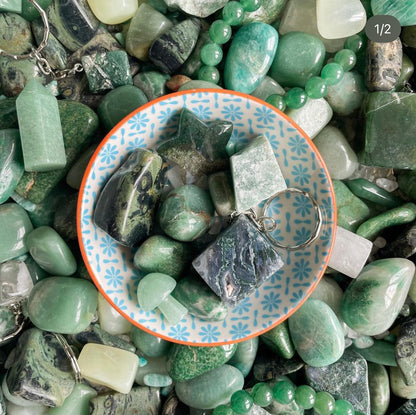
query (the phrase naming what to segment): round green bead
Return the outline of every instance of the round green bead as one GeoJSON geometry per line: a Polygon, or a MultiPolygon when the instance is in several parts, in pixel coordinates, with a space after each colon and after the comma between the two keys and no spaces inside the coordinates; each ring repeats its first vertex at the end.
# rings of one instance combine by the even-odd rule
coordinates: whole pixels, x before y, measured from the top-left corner
{"type": "Polygon", "coordinates": [[[284,96],[283,96],[279,94],[273,94],[268,97],[267,96],[266,102],[272,105],[281,111],[284,111],[286,108],[286,104],[284,96]]]}
{"type": "Polygon", "coordinates": [[[241,24],[244,18],[244,10],[240,3],[236,1],[229,1],[224,7],[222,11],[222,17],[225,22],[230,25],[233,26],[241,24]]]}
{"type": "Polygon", "coordinates": [[[255,404],[261,407],[265,407],[269,405],[273,402],[273,392],[269,385],[265,383],[261,382],[262,383],[257,383],[253,388],[251,392],[252,397],[255,404]]]}
{"type": "Polygon", "coordinates": [[[326,80],[319,76],[312,76],[307,82],[305,86],[305,91],[308,97],[314,99],[318,99],[323,97],[326,96],[327,92],[327,84],[326,80]]]}
{"type": "Polygon", "coordinates": [[[250,410],[253,405],[253,399],[251,395],[247,392],[243,390],[238,390],[240,391],[237,391],[231,396],[230,405],[233,411],[238,414],[244,414],[250,411],[250,410]]]}
{"type": "Polygon", "coordinates": [[[209,33],[211,40],[215,43],[219,44],[223,44],[227,43],[230,39],[232,34],[232,30],[230,25],[225,22],[226,21],[219,19],[221,20],[218,20],[214,21],[209,29],[209,33]]]}
{"type": "Polygon", "coordinates": [[[251,12],[255,11],[259,9],[262,3],[262,1],[260,0],[240,0],[240,2],[243,8],[246,12],[251,12]]]}
{"type": "Polygon", "coordinates": [[[223,57],[223,52],[221,46],[215,43],[211,43],[204,45],[201,50],[201,60],[204,65],[211,66],[217,66],[221,61],[223,57]]]}
{"type": "Polygon", "coordinates": [[[335,402],[334,411],[333,410],[333,415],[354,415],[355,411],[351,403],[345,400],[340,399],[335,402]]]}
{"type": "Polygon", "coordinates": [[[225,405],[219,405],[219,406],[215,408],[212,415],[233,415],[233,410],[229,407],[225,405]]]}
{"type": "Polygon", "coordinates": [[[320,415],[328,415],[332,414],[333,411],[335,406],[335,400],[332,396],[332,395],[327,392],[323,391],[321,391],[316,393],[314,406],[313,407],[316,412],[320,415]]]}
{"type": "Polygon", "coordinates": [[[212,82],[210,83],[218,84],[220,76],[219,72],[217,68],[213,66],[206,66],[204,65],[199,69],[198,74],[198,80],[203,81],[212,82]]]}
{"type": "Polygon", "coordinates": [[[339,51],[335,54],[334,60],[335,62],[340,64],[345,72],[351,70],[355,65],[357,61],[356,53],[349,49],[343,49],[339,51]]]}
{"type": "Polygon", "coordinates": [[[287,381],[278,381],[273,388],[273,395],[274,399],[279,403],[287,405],[293,401],[295,392],[295,388],[293,384],[291,382],[287,381]]]}
{"type": "Polygon", "coordinates": [[[321,77],[325,79],[327,83],[327,85],[334,85],[340,82],[343,76],[344,72],[343,68],[340,64],[335,62],[333,62],[326,64],[322,69],[321,73],[321,77]]]}
{"type": "Polygon", "coordinates": [[[307,385],[303,385],[296,388],[295,393],[295,400],[297,404],[305,409],[309,409],[313,408],[315,402],[316,394],[315,390],[309,386],[307,385]]]}
{"type": "Polygon", "coordinates": [[[358,53],[364,46],[364,42],[362,37],[357,34],[351,36],[346,39],[344,43],[344,47],[345,49],[349,49],[356,53],[358,53]]]}
{"type": "Polygon", "coordinates": [[[287,92],[285,96],[285,101],[288,108],[293,109],[298,109],[304,106],[307,100],[307,95],[304,89],[299,87],[294,87],[287,92]]]}

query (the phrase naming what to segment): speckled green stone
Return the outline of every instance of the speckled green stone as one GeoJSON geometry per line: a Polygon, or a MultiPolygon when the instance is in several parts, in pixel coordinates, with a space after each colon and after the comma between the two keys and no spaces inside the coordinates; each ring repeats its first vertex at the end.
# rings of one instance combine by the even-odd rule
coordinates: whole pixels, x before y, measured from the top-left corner
{"type": "Polygon", "coordinates": [[[156,71],[147,71],[143,72],[139,72],[133,79],[133,84],[144,92],[148,100],[150,101],[157,98],[167,94],[166,81],[170,79],[170,76],[156,71]]]}
{"type": "Polygon", "coordinates": [[[291,359],[295,354],[295,350],[294,346],[290,337],[287,320],[268,331],[260,336],[261,340],[274,352],[283,357],[287,359],[291,359]]]}
{"type": "MultiPolygon", "coordinates": [[[[28,1],[30,0],[22,0],[22,10],[21,14],[24,19],[31,22],[36,19],[41,17],[40,16],[39,11],[37,10],[33,4],[28,1]]],[[[50,4],[51,4],[52,0],[35,0],[42,9],[46,10],[50,4]]]]}
{"type": "Polygon", "coordinates": [[[388,408],[390,401],[390,394],[389,379],[388,374],[386,368],[382,365],[369,362],[368,365],[368,377],[369,383],[370,399],[371,415],[384,415],[388,408]]]}
{"type": "Polygon", "coordinates": [[[415,413],[416,409],[416,399],[411,399],[406,402],[397,409],[390,415],[412,415],[415,413]]]}
{"type": "Polygon", "coordinates": [[[228,362],[228,364],[233,366],[240,370],[244,377],[248,375],[251,370],[258,351],[259,339],[258,337],[254,337],[249,339],[242,342],[237,343],[237,348],[234,354],[228,362]]]}
{"type": "Polygon", "coordinates": [[[169,342],[159,337],[153,335],[133,325],[131,332],[131,337],[135,346],[145,355],[149,357],[160,357],[165,356],[168,352],[172,344],[169,342]]]}
{"type": "Polygon", "coordinates": [[[23,54],[29,52],[34,45],[34,41],[30,25],[24,18],[17,14],[13,13],[0,13],[0,48],[11,54],[23,54]]]}
{"type": "Polygon", "coordinates": [[[404,0],[400,2],[396,2],[395,0],[371,0],[371,8],[374,15],[389,15],[393,16],[400,22],[401,26],[408,26],[416,24],[416,5],[413,1],[409,0],[404,0]]]}
{"type": "Polygon", "coordinates": [[[222,302],[206,284],[197,276],[187,276],[179,281],[172,294],[177,300],[187,308],[190,314],[198,318],[208,321],[220,321],[224,320],[228,313],[228,308],[226,304],[222,302]]]}
{"type": "Polygon", "coordinates": [[[381,340],[375,339],[374,338],[373,343],[370,347],[362,348],[358,348],[354,345],[350,346],[352,351],[353,349],[362,356],[369,362],[371,362],[387,366],[397,366],[395,358],[395,349],[393,344],[389,342],[381,340]]]}
{"type": "Polygon", "coordinates": [[[174,344],[170,350],[168,355],[167,366],[168,372],[172,379],[178,382],[187,381],[221,366],[229,360],[236,351],[237,345],[235,344],[220,346],[205,347],[201,346],[191,346],[176,344],[174,344]]]}
{"type": "Polygon", "coordinates": [[[197,79],[197,75],[199,70],[202,65],[201,57],[200,56],[202,47],[211,42],[208,30],[204,30],[202,28],[198,38],[198,40],[190,56],[181,67],[180,73],[193,79],[197,79]]]}
{"type": "Polygon", "coordinates": [[[405,381],[399,368],[395,367],[389,367],[390,377],[390,385],[392,393],[395,396],[406,399],[416,399],[416,385],[406,385],[405,381]]]}
{"type": "Polygon", "coordinates": [[[35,172],[25,172],[15,190],[17,194],[35,203],[39,203],[44,199],[66,174],[79,155],[88,145],[93,135],[98,127],[98,118],[94,111],[83,104],[74,101],[60,100],[58,102],[67,162],[67,166],[63,169],[49,172],[43,172],[39,173],[35,172]]]}

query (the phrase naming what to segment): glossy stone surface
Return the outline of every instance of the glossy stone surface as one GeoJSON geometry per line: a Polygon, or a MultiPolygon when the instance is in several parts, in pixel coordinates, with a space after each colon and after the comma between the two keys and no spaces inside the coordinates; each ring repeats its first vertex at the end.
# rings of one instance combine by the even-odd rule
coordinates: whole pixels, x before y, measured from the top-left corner
{"type": "Polygon", "coordinates": [[[392,392],[396,396],[406,399],[416,399],[416,385],[412,385],[408,386],[405,382],[401,372],[398,367],[390,367],[389,371],[390,373],[390,384],[392,392]]]}
{"type": "Polygon", "coordinates": [[[276,52],[278,41],[278,32],[271,26],[261,22],[254,22],[241,27],[232,40],[225,63],[224,72],[224,84],[227,89],[248,93],[252,92],[258,87],[260,83],[266,75],[273,61],[276,52]]]}
{"type": "Polygon", "coordinates": [[[63,350],[62,346],[53,334],[44,332],[36,328],[32,328],[25,331],[20,337],[17,344],[15,359],[8,372],[4,381],[6,384],[9,392],[15,399],[31,400],[34,404],[50,406],[58,406],[62,405],[65,399],[71,392],[74,386],[73,372],[68,359],[63,350]]]}
{"type": "Polygon", "coordinates": [[[46,226],[41,226],[29,233],[26,237],[26,245],[33,259],[48,273],[56,275],[68,276],[75,273],[77,266],[76,260],[68,246],[60,236],[53,228],[46,226]]]}
{"type": "Polygon", "coordinates": [[[196,276],[188,276],[181,279],[178,283],[172,295],[182,304],[187,308],[190,314],[198,318],[208,321],[220,321],[224,320],[228,313],[228,308],[200,278],[196,276]]]}
{"type": "Polygon", "coordinates": [[[367,335],[374,335],[382,333],[389,328],[399,313],[407,295],[415,270],[415,266],[411,261],[400,258],[385,259],[378,260],[366,265],[358,277],[349,285],[344,294],[341,309],[342,317],[349,327],[358,332],[367,335]]]}
{"type": "Polygon", "coordinates": [[[292,341],[290,337],[287,320],[286,320],[270,330],[260,336],[261,340],[274,352],[280,356],[287,359],[291,359],[295,353],[295,349],[292,341]]]}
{"type": "Polygon", "coordinates": [[[274,79],[269,76],[265,76],[258,86],[250,95],[265,100],[271,95],[274,94],[284,95],[285,91],[274,79]]]}
{"type": "Polygon", "coordinates": [[[111,0],[88,0],[88,3],[92,11],[97,18],[99,20],[103,23],[113,25],[122,23],[127,21],[131,19],[136,11],[138,6],[136,0],[121,0],[117,1],[111,0]]]}
{"type": "Polygon", "coordinates": [[[0,239],[0,263],[20,256],[28,252],[28,249],[25,242],[25,236],[34,229],[25,210],[15,203],[7,203],[0,206],[0,228],[2,231],[2,236],[0,239]]]}
{"type": "Polygon", "coordinates": [[[7,129],[17,129],[18,127],[16,108],[15,104],[16,98],[7,98],[0,101],[0,130],[7,129]]]}
{"type": "Polygon", "coordinates": [[[22,0],[2,0],[0,3],[0,12],[8,12],[21,13],[22,9],[22,0]]]}
{"type": "Polygon", "coordinates": [[[177,71],[190,55],[196,44],[200,29],[199,22],[195,19],[186,19],[170,28],[160,36],[152,43],[148,52],[148,56],[150,61],[163,72],[171,74],[177,71]]]}
{"type": "Polygon", "coordinates": [[[34,325],[43,330],[67,334],[73,334],[83,330],[90,324],[94,316],[97,306],[97,291],[90,281],[68,277],[49,277],[37,283],[31,292],[28,302],[27,309],[29,317],[34,325]]]}
{"type": "MultiPolygon", "coordinates": [[[[34,20],[40,17],[39,11],[37,10],[33,4],[28,1],[30,0],[21,0],[22,6],[22,14],[21,12],[22,17],[28,21],[32,22],[34,20]]],[[[44,10],[46,10],[49,6],[51,4],[52,0],[37,0],[38,5],[44,10]]]]}
{"type": "Polygon", "coordinates": [[[296,350],[306,364],[316,367],[320,367],[329,365],[337,361],[342,355],[344,351],[344,338],[342,328],[337,317],[330,307],[322,301],[314,299],[308,299],[289,319],[289,328],[292,341],[296,350]],[[319,343],[319,348],[315,346],[319,343]]]}
{"type": "Polygon", "coordinates": [[[371,415],[384,415],[387,411],[390,401],[390,394],[389,379],[388,374],[386,368],[382,365],[377,364],[369,362],[368,365],[368,376],[370,397],[370,401],[371,415]]]}
{"type": "Polygon", "coordinates": [[[354,350],[362,356],[369,362],[381,364],[387,366],[397,366],[395,359],[394,348],[394,344],[386,341],[374,339],[373,341],[373,345],[363,348],[359,348],[354,345],[351,346],[351,349],[354,350]]]}
{"type": "Polygon", "coordinates": [[[150,150],[139,148],[134,151],[129,156],[111,177],[101,192],[95,208],[94,223],[121,244],[130,247],[136,246],[149,235],[153,222],[155,207],[158,202],[165,175],[166,165],[158,154],[150,150]]]}
{"type": "Polygon", "coordinates": [[[0,306],[7,306],[18,303],[20,301],[28,297],[33,287],[33,282],[27,266],[23,261],[15,260],[11,261],[7,261],[0,264],[0,306]]]}
{"type": "Polygon", "coordinates": [[[205,0],[203,1],[199,0],[195,1],[187,0],[165,0],[166,4],[170,7],[175,9],[179,9],[188,14],[199,17],[206,17],[212,14],[216,11],[222,8],[227,2],[227,0],[205,0]]]}
{"type": "Polygon", "coordinates": [[[29,52],[34,45],[34,40],[30,28],[30,24],[21,16],[15,13],[0,13],[0,29],[2,34],[0,37],[0,48],[11,54],[23,54],[29,52]]]}
{"type": "Polygon", "coordinates": [[[343,291],[335,280],[330,276],[324,275],[321,279],[319,283],[312,293],[310,298],[318,299],[324,302],[331,307],[331,308],[339,318],[341,318],[340,314],[341,302],[343,294],[343,291]]]}
{"type": "Polygon", "coordinates": [[[236,221],[230,226],[199,256],[192,263],[195,269],[214,292],[227,304],[234,305],[254,292],[264,281],[268,279],[284,265],[280,256],[274,249],[269,241],[245,215],[239,215],[236,221]]]}
{"type": "Polygon", "coordinates": [[[307,383],[317,391],[326,391],[333,395],[335,399],[343,399],[347,400],[353,405],[355,410],[370,415],[370,402],[367,364],[365,360],[358,354],[348,348],[337,362],[325,367],[317,367],[306,366],[306,375],[307,383]]]}
{"type": "Polygon", "coordinates": [[[187,381],[221,366],[229,360],[236,351],[238,345],[232,344],[221,346],[204,347],[202,346],[191,346],[176,344],[174,344],[170,350],[168,355],[167,366],[168,372],[172,379],[177,382],[187,381]]]}
{"type": "Polygon", "coordinates": [[[169,377],[167,370],[167,365],[166,363],[167,359],[167,355],[159,357],[154,357],[144,356],[146,357],[139,356],[139,367],[136,373],[135,382],[140,385],[145,385],[144,379],[146,375],[151,374],[155,374],[169,377]]]}
{"type": "Polygon", "coordinates": [[[215,121],[208,124],[203,121],[190,111],[186,109],[183,109],[180,116],[178,133],[172,138],[163,142],[157,147],[157,151],[161,156],[178,165],[181,169],[181,176],[184,182],[188,175],[195,181],[203,175],[213,173],[228,167],[228,156],[226,152],[226,146],[231,136],[233,129],[233,124],[228,121],[215,121]]]}
{"type": "Polygon", "coordinates": [[[267,199],[278,192],[286,189],[287,186],[279,165],[274,154],[274,151],[266,136],[261,135],[250,140],[248,144],[230,158],[230,164],[235,197],[236,211],[243,212],[253,207],[262,201],[267,199]]]}
{"type": "Polygon", "coordinates": [[[139,88],[144,92],[147,97],[149,101],[165,95],[167,92],[166,82],[170,77],[169,75],[161,73],[157,71],[147,71],[141,72],[134,76],[133,80],[133,84],[139,88]]]}
{"type": "Polygon", "coordinates": [[[236,344],[236,351],[228,362],[228,364],[233,366],[240,370],[245,378],[251,370],[258,350],[259,340],[258,336],[236,344]]]}
{"type": "Polygon", "coordinates": [[[272,352],[266,353],[264,349],[260,349],[262,353],[258,353],[255,360],[253,368],[253,374],[255,379],[260,382],[273,381],[282,376],[298,371],[304,367],[304,363],[297,355],[290,359],[283,358],[272,352]]]}
{"type": "Polygon", "coordinates": [[[90,343],[84,346],[78,358],[78,362],[82,376],[87,380],[93,383],[106,386],[119,392],[127,394],[131,390],[138,367],[138,356],[130,352],[109,346],[90,343]]]}
{"type": "Polygon", "coordinates": [[[169,342],[151,334],[134,326],[133,326],[131,331],[131,335],[133,342],[138,349],[147,356],[152,357],[160,357],[165,356],[168,352],[172,344],[169,342]]]}
{"type": "Polygon", "coordinates": [[[405,85],[407,85],[410,79],[413,75],[415,67],[412,61],[407,55],[403,53],[402,60],[402,64],[400,76],[395,86],[394,90],[396,91],[400,91],[404,89],[405,85]]]}
{"type": "Polygon", "coordinates": [[[235,209],[235,199],[231,175],[229,171],[225,172],[220,172],[212,174],[208,178],[208,184],[210,195],[215,207],[216,212],[221,216],[227,216],[231,214],[235,209]]]}
{"type": "Polygon", "coordinates": [[[114,309],[108,301],[99,292],[98,297],[98,316],[100,323],[100,327],[105,331],[110,334],[114,335],[118,335],[130,332],[133,326],[127,319],[120,315],[118,311],[114,309]]]}
{"type": "Polygon", "coordinates": [[[365,137],[365,145],[364,152],[361,157],[361,161],[368,165],[393,168],[398,169],[416,169],[416,155],[413,150],[414,125],[411,121],[416,110],[416,97],[411,94],[403,92],[392,93],[388,92],[375,92],[368,94],[365,104],[365,114],[366,118],[365,137]]]}
{"type": "Polygon", "coordinates": [[[238,390],[242,389],[244,382],[244,377],[240,371],[232,366],[226,364],[219,367],[188,381],[176,383],[175,390],[178,397],[181,401],[188,405],[198,409],[211,409],[221,404],[228,403],[233,393],[238,390]]]}
{"type": "Polygon", "coordinates": [[[367,43],[366,79],[366,85],[369,91],[389,91],[393,89],[397,83],[401,74],[402,62],[402,44],[400,38],[399,38],[394,41],[384,43],[374,42],[370,39],[367,43]]]}
{"type": "Polygon", "coordinates": [[[191,241],[196,239],[207,231],[211,223],[212,217],[214,212],[214,208],[207,192],[197,186],[191,185],[185,185],[171,191],[161,205],[158,212],[160,225],[164,232],[172,238],[181,241],[191,241]]]}
{"type": "Polygon", "coordinates": [[[62,169],[49,172],[25,172],[22,177],[15,190],[17,194],[29,200],[34,203],[39,203],[44,199],[66,174],[79,155],[89,143],[92,136],[98,128],[98,118],[93,110],[78,102],[62,100],[58,102],[67,162],[65,169],[62,169]]]}
{"type": "Polygon", "coordinates": [[[270,76],[284,87],[304,87],[308,79],[319,74],[322,68],[325,56],[325,48],[320,39],[312,35],[302,32],[291,32],[281,36],[274,60],[270,69],[270,76]]]}
{"type": "Polygon", "coordinates": [[[416,24],[416,4],[410,0],[406,0],[402,2],[397,2],[393,0],[371,0],[371,8],[374,15],[390,15],[394,17],[400,21],[401,26],[408,26],[416,24]]]}
{"type": "MultiPolygon", "coordinates": [[[[388,241],[386,246],[377,251],[376,257],[377,259],[393,257],[395,256],[404,258],[408,258],[416,253],[416,224],[411,223],[404,227],[403,231],[399,233],[396,237],[388,241]]],[[[414,289],[412,289],[414,284],[412,284],[408,294],[411,299],[416,298],[415,295],[414,289]]]]}
{"type": "Polygon", "coordinates": [[[407,385],[416,385],[416,373],[415,366],[416,356],[415,352],[416,338],[416,317],[412,317],[404,322],[400,325],[400,331],[395,344],[395,354],[397,363],[407,385]]]}

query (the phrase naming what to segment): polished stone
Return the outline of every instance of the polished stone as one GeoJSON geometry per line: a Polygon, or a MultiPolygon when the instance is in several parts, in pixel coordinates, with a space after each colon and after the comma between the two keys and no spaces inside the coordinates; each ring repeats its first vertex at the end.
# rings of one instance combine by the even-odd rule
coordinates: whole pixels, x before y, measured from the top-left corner
{"type": "Polygon", "coordinates": [[[390,401],[390,396],[389,377],[386,368],[382,365],[369,362],[368,365],[368,376],[370,397],[370,401],[371,415],[384,415],[387,411],[390,401]]]}
{"type": "Polygon", "coordinates": [[[304,367],[305,363],[296,355],[290,359],[286,359],[267,349],[260,348],[255,359],[253,370],[253,376],[257,381],[262,382],[275,381],[282,376],[297,372],[304,367]]]}
{"type": "Polygon", "coordinates": [[[265,101],[270,95],[275,94],[284,95],[285,91],[274,79],[269,76],[265,76],[258,86],[250,95],[261,99],[265,101]]]}
{"type": "Polygon", "coordinates": [[[212,14],[216,11],[224,7],[228,0],[205,0],[203,1],[199,0],[195,1],[191,0],[166,0],[166,5],[175,9],[179,9],[187,14],[199,17],[206,17],[212,14]]]}
{"type": "Polygon", "coordinates": [[[260,336],[261,340],[267,345],[267,347],[280,356],[287,359],[291,359],[295,354],[295,349],[292,341],[290,335],[287,320],[281,323],[260,336]]]}
{"type": "Polygon", "coordinates": [[[238,345],[234,354],[228,362],[228,364],[233,366],[240,370],[244,377],[246,377],[252,369],[257,352],[258,351],[259,339],[257,336],[236,344],[238,345]]]}
{"type": "Polygon", "coordinates": [[[153,335],[133,325],[131,332],[131,337],[135,346],[147,357],[159,357],[166,356],[172,344],[169,342],[159,337],[153,335]]]}
{"type": "Polygon", "coordinates": [[[224,172],[220,172],[212,174],[208,178],[208,183],[209,191],[217,213],[221,216],[226,216],[231,215],[231,213],[235,211],[235,197],[233,188],[232,179],[229,171],[224,172]]]}
{"type": "Polygon", "coordinates": [[[260,6],[257,10],[250,12],[245,11],[244,15],[243,24],[247,24],[253,22],[260,21],[271,25],[278,20],[278,18],[285,7],[287,3],[286,0],[269,0],[265,2],[262,2],[260,6]]]}
{"type": "Polygon", "coordinates": [[[416,371],[415,367],[416,357],[415,351],[416,347],[416,317],[412,317],[404,322],[400,325],[400,331],[395,344],[395,354],[397,363],[407,385],[416,385],[416,371]]]}
{"type": "Polygon", "coordinates": [[[402,60],[402,64],[400,76],[395,86],[394,90],[397,91],[402,91],[405,87],[409,85],[409,81],[410,79],[413,75],[415,67],[413,61],[407,55],[403,53],[402,60]]]}
{"type": "Polygon", "coordinates": [[[9,53],[18,55],[29,53],[34,45],[33,35],[30,28],[30,24],[22,17],[15,13],[0,13],[0,30],[1,34],[0,39],[0,49],[1,49],[9,53]]]}
{"type": "Polygon", "coordinates": [[[135,0],[88,0],[88,3],[92,11],[99,21],[106,24],[113,25],[123,23],[131,19],[136,11],[139,3],[135,0]]]}
{"type": "Polygon", "coordinates": [[[0,130],[7,129],[17,129],[18,127],[17,115],[15,101],[17,100],[14,98],[7,98],[0,101],[0,130]]]}
{"type": "Polygon", "coordinates": [[[133,80],[133,84],[139,88],[144,92],[147,97],[149,101],[160,97],[167,94],[167,90],[166,83],[170,76],[166,74],[163,74],[157,71],[146,71],[140,72],[134,76],[133,80]]]}
{"type": "Polygon", "coordinates": [[[147,356],[139,356],[139,367],[137,371],[135,379],[135,383],[139,385],[145,386],[144,379],[146,375],[151,374],[155,374],[165,376],[169,376],[167,370],[167,357],[166,355],[159,357],[151,357],[147,356]]]}
{"type": "Polygon", "coordinates": [[[0,12],[6,12],[21,13],[22,9],[22,0],[1,0],[0,3],[0,12]]]}
{"type": "Polygon", "coordinates": [[[341,318],[340,313],[343,291],[336,281],[332,277],[328,275],[324,275],[312,293],[310,298],[318,299],[328,304],[338,317],[339,319],[341,318]]]}
{"type": "Polygon", "coordinates": [[[0,264],[0,306],[8,306],[19,302],[27,298],[33,288],[33,283],[31,275],[25,262],[17,260],[7,261],[0,264]]]}
{"type": "Polygon", "coordinates": [[[405,381],[399,368],[395,367],[389,367],[390,377],[390,385],[392,393],[396,396],[406,399],[416,399],[416,385],[406,385],[405,381]]]}
{"type": "Polygon", "coordinates": [[[381,364],[387,366],[396,366],[397,364],[395,359],[394,346],[392,343],[385,341],[381,340],[373,339],[373,343],[371,346],[363,348],[358,348],[353,344],[350,349],[354,350],[362,356],[369,362],[381,364]]]}
{"type": "Polygon", "coordinates": [[[112,306],[102,295],[100,292],[98,295],[98,316],[101,328],[106,332],[112,335],[118,335],[122,334],[129,333],[133,327],[131,323],[116,310],[112,306]]]}
{"type": "Polygon", "coordinates": [[[390,15],[394,17],[399,20],[401,26],[405,26],[416,25],[416,4],[411,0],[407,0],[400,2],[393,0],[371,0],[371,5],[372,11],[374,15],[390,15]]]}

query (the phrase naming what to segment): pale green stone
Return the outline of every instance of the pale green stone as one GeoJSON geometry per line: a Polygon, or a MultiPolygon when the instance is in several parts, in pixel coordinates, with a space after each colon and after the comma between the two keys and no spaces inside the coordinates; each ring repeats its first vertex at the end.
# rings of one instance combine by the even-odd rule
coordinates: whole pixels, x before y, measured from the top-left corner
{"type": "Polygon", "coordinates": [[[228,364],[233,366],[240,370],[245,378],[251,370],[258,350],[259,341],[259,337],[254,337],[244,341],[237,344],[236,350],[234,354],[228,362],[228,364]]]}
{"type": "Polygon", "coordinates": [[[416,3],[411,0],[395,1],[397,0],[371,0],[371,5],[372,11],[374,15],[390,15],[394,17],[400,21],[401,26],[408,26],[416,24],[416,3]]]}
{"type": "Polygon", "coordinates": [[[256,10],[252,12],[245,12],[244,17],[243,24],[247,24],[256,21],[258,21],[272,25],[278,18],[287,3],[287,0],[268,0],[260,3],[260,7],[256,10]]]}
{"type": "Polygon", "coordinates": [[[80,189],[82,181],[84,174],[89,162],[97,147],[97,145],[93,145],[83,152],[76,161],[68,172],[66,176],[66,183],[72,188],[78,190],[80,189]]]}
{"type": "Polygon", "coordinates": [[[203,89],[207,88],[212,89],[223,89],[222,87],[213,83],[207,81],[193,80],[188,82],[187,82],[180,87],[178,91],[192,90],[195,89],[203,89]]]}
{"type": "Polygon", "coordinates": [[[144,376],[144,383],[146,386],[153,387],[165,387],[170,386],[173,382],[171,377],[167,375],[163,375],[151,373],[149,373],[144,376]]]}
{"type": "Polygon", "coordinates": [[[137,9],[138,4],[137,0],[121,0],[117,1],[111,0],[88,0],[88,3],[95,16],[102,22],[106,24],[113,25],[119,24],[127,21],[131,19],[137,9]]]}
{"type": "Polygon", "coordinates": [[[343,293],[342,289],[334,279],[329,276],[325,275],[313,291],[310,297],[316,299],[320,300],[326,303],[334,311],[336,315],[340,318],[341,304],[343,293]]]}
{"type": "Polygon", "coordinates": [[[131,332],[131,337],[135,346],[147,357],[159,357],[166,356],[171,346],[171,343],[161,338],[151,334],[133,325],[131,332]]]}
{"type": "Polygon", "coordinates": [[[367,335],[376,335],[382,333],[390,327],[398,315],[403,305],[410,287],[415,271],[415,266],[411,261],[401,258],[390,258],[378,260],[366,265],[358,277],[350,283],[344,294],[341,307],[341,313],[344,320],[349,327],[358,332],[367,335]]]}
{"type": "Polygon", "coordinates": [[[170,76],[166,74],[163,74],[157,71],[146,71],[140,72],[134,76],[133,80],[133,84],[144,92],[148,99],[150,101],[157,98],[167,94],[166,81],[170,79],[170,76]]]}
{"type": "Polygon", "coordinates": [[[33,282],[27,266],[24,261],[16,260],[7,261],[0,264],[0,306],[8,306],[16,303],[28,297],[33,287],[33,282]]]}
{"type": "Polygon", "coordinates": [[[148,374],[156,374],[164,376],[168,376],[167,367],[167,363],[166,365],[167,357],[165,356],[157,357],[153,357],[145,356],[145,364],[140,364],[135,377],[135,382],[140,385],[145,385],[144,381],[144,377],[148,374]]]}
{"type": "Polygon", "coordinates": [[[48,407],[41,405],[43,406],[29,406],[25,407],[17,405],[9,401],[7,403],[7,412],[0,412],[1,415],[3,415],[7,413],[7,415],[40,415],[47,414],[48,408],[48,407]]]}
{"type": "Polygon", "coordinates": [[[108,333],[112,335],[118,335],[128,333],[130,332],[133,326],[131,323],[116,310],[112,306],[102,295],[100,292],[98,295],[98,316],[101,329],[108,333]]]}
{"type": "Polygon", "coordinates": [[[10,12],[21,13],[22,9],[22,0],[0,0],[0,12],[10,12]]]}
{"type": "Polygon", "coordinates": [[[285,94],[285,90],[272,78],[268,76],[266,76],[261,82],[258,86],[250,95],[265,100],[271,95],[274,94],[284,95],[285,94]]]}
{"type": "Polygon", "coordinates": [[[411,386],[406,385],[405,381],[399,368],[395,367],[390,367],[390,386],[393,394],[399,397],[406,399],[416,399],[416,384],[411,386]]]}
{"type": "Polygon", "coordinates": [[[206,17],[212,14],[216,11],[224,7],[228,0],[172,0],[165,0],[166,5],[169,7],[176,8],[181,10],[187,14],[193,15],[199,17],[206,17]]]}

